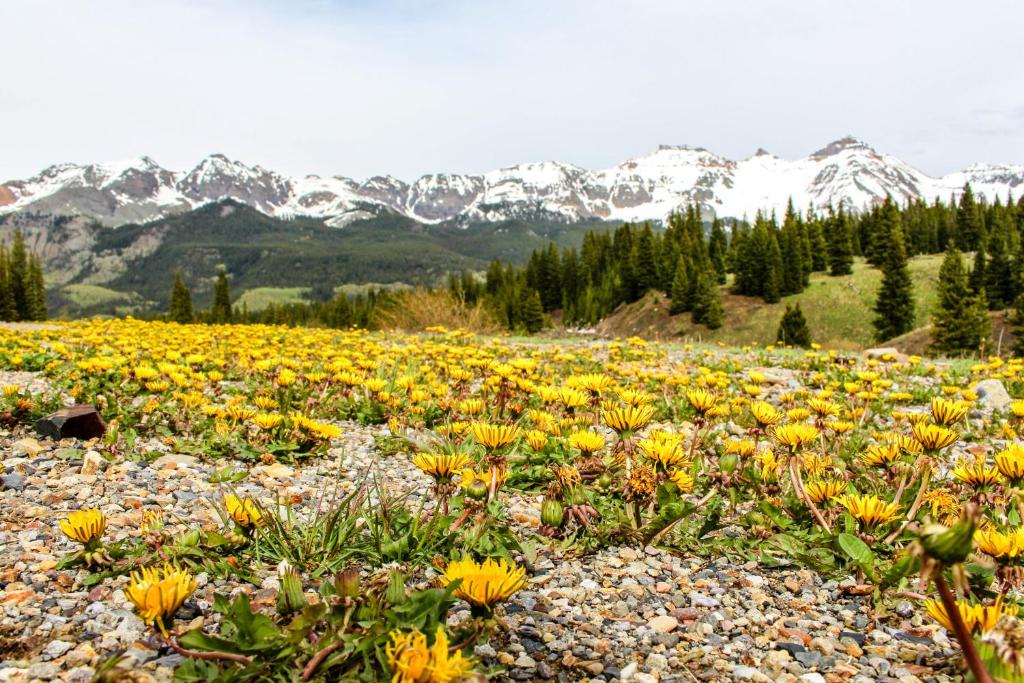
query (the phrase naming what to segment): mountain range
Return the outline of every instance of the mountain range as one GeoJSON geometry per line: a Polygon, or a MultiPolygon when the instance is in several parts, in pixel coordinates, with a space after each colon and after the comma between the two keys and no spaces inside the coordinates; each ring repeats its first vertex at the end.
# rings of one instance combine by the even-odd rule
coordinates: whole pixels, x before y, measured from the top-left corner
{"type": "Polygon", "coordinates": [[[336,227],[384,213],[398,214],[424,224],[493,222],[506,220],[603,221],[661,220],[674,211],[696,201],[707,216],[752,218],[758,210],[782,212],[790,198],[799,209],[844,203],[859,210],[892,195],[897,201],[947,199],[969,182],[976,193],[991,199],[1020,193],[1024,178],[1024,165],[980,164],[940,177],[932,177],[893,156],[881,153],[862,141],[848,135],[799,160],[785,160],[762,150],[738,162],[697,147],[661,146],[652,153],[599,171],[554,161],[521,164],[478,175],[449,173],[427,174],[410,183],[391,176],[376,176],[361,182],[344,176],[288,176],[212,153],[189,171],[171,171],[147,157],[117,163],[57,164],[30,178],[0,183],[0,213],[28,211],[39,214],[88,217],[110,227],[153,220],[185,213],[209,203],[231,198],[275,218],[312,217],[336,227]]]}

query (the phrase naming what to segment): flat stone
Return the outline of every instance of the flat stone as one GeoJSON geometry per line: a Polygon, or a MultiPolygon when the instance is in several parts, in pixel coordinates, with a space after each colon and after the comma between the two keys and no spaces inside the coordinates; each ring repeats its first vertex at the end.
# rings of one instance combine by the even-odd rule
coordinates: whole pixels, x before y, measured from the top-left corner
{"type": "Polygon", "coordinates": [[[275,464],[265,467],[263,472],[266,476],[274,478],[286,478],[294,475],[294,470],[286,465],[279,463],[275,463],[275,464]]]}
{"type": "Polygon", "coordinates": [[[661,615],[655,617],[648,622],[648,626],[659,633],[670,633],[680,626],[678,620],[674,617],[666,615],[661,615]]]}

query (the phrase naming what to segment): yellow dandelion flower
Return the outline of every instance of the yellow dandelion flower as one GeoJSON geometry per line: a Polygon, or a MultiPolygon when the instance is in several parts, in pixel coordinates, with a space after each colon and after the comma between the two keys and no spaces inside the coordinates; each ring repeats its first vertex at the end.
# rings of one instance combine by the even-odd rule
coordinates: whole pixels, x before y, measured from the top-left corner
{"type": "Polygon", "coordinates": [[[638,442],[638,447],[645,455],[656,463],[660,470],[665,471],[680,466],[686,462],[686,455],[677,439],[649,438],[638,442]]]}
{"type": "Polygon", "coordinates": [[[965,401],[953,400],[947,399],[940,397],[935,397],[931,403],[931,414],[936,424],[946,426],[951,425],[959,421],[968,414],[971,408],[971,404],[965,401]]]}
{"type": "Polygon", "coordinates": [[[578,449],[585,454],[593,453],[602,449],[605,445],[605,441],[604,436],[596,432],[589,430],[583,430],[571,433],[568,438],[568,445],[572,448],[578,449]]]}
{"type": "Polygon", "coordinates": [[[701,388],[696,388],[686,392],[687,399],[690,404],[698,414],[704,415],[713,409],[717,405],[718,399],[716,395],[705,389],[701,388]]]}
{"type": "Polygon", "coordinates": [[[470,558],[449,562],[440,580],[446,586],[457,580],[461,580],[455,590],[454,594],[488,615],[497,604],[506,600],[525,584],[525,569],[503,559],[496,560],[489,558],[479,563],[470,558]]]}
{"type": "Polygon", "coordinates": [[[449,481],[471,463],[471,457],[465,453],[418,453],[412,459],[412,463],[422,471],[438,481],[449,481]]]}
{"type": "Polygon", "coordinates": [[[620,434],[635,432],[647,424],[652,418],[654,414],[654,406],[628,406],[612,408],[603,412],[603,419],[606,425],[620,434]]]}
{"type": "Polygon", "coordinates": [[[476,441],[490,451],[497,451],[512,444],[519,437],[520,431],[517,426],[507,425],[493,425],[486,423],[476,422],[471,424],[470,431],[476,441]]]}
{"type": "Polygon", "coordinates": [[[147,624],[156,624],[165,635],[167,622],[195,590],[198,585],[190,572],[167,564],[158,568],[144,568],[132,574],[130,583],[125,590],[125,596],[133,603],[140,618],[147,624]]]}
{"type": "Polygon", "coordinates": [[[804,488],[809,498],[816,504],[835,499],[844,493],[847,487],[847,481],[836,478],[823,478],[821,479],[814,479],[807,481],[804,488]]]}
{"type": "Polygon", "coordinates": [[[762,427],[767,427],[775,424],[782,418],[782,413],[769,403],[765,401],[755,401],[750,404],[751,412],[756,422],[762,427]]]}
{"type": "Polygon", "coordinates": [[[818,429],[811,425],[799,423],[777,426],[771,431],[777,441],[794,451],[818,438],[819,434],[818,429]]]}
{"type": "Polygon", "coordinates": [[[692,475],[684,469],[674,469],[669,476],[669,480],[675,484],[681,493],[689,493],[693,491],[695,481],[692,475]]]}
{"type": "Polygon", "coordinates": [[[873,495],[845,495],[837,498],[837,502],[847,509],[849,513],[866,527],[872,527],[890,522],[896,519],[899,515],[901,507],[897,504],[884,501],[873,495]]]}
{"type": "MultiPolygon", "coordinates": [[[[974,633],[982,633],[992,630],[1003,616],[1014,616],[1018,610],[1016,605],[1004,605],[1000,596],[991,607],[973,603],[962,599],[957,601],[957,608],[963,621],[969,632],[974,633]]],[[[940,599],[925,600],[926,612],[948,630],[953,631],[952,621],[940,599]]]]}
{"type": "Polygon", "coordinates": [[[914,437],[921,445],[924,450],[929,451],[936,451],[946,447],[956,442],[959,437],[958,433],[943,426],[932,424],[918,423],[913,426],[913,433],[914,437]]]}
{"type": "Polygon", "coordinates": [[[1016,443],[1011,443],[1002,451],[994,456],[994,460],[996,467],[1001,474],[1016,485],[1018,485],[1024,482],[1024,447],[1016,443]]]}
{"type": "Polygon", "coordinates": [[[106,518],[98,509],[90,508],[71,512],[66,519],[60,521],[59,525],[62,532],[70,539],[86,545],[95,544],[105,532],[106,518]]]}
{"type": "Polygon", "coordinates": [[[951,471],[952,476],[961,481],[975,488],[986,488],[1002,481],[1002,475],[996,467],[988,466],[982,463],[961,463],[951,471]]]}
{"type": "Polygon", "coordinates": [[[241,499],[233,494],[228,494],[224,496],[223,503],[228,514],[235,522],[240,527],[247,529],[254,526],[262,527],[266,522],[259,508],[255,502],[250,499],[241,499]]]}
{"type": "Polygon", "coordinates": [[[1024,557],[1024,527],[1019,527],[1014,530],[1005,533],[993,528],[980,529],[975,532],[974,539],[979,549],[983,552],[999,560],[1011,560],[1020,556],[1024,557]]]}

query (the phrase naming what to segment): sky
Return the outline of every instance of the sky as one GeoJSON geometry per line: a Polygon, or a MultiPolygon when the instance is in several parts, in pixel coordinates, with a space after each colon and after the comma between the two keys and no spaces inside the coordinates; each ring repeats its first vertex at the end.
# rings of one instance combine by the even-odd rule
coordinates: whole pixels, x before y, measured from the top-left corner
{"type": "Polygon", "coordinates": [[[379,0],[1,0],[0,7],[0,127],[0,181],[26,177],[53,163],[109,161],[148,155],[169,169],[186,170],[213,152],[289,174],[343,175],[358,179],[385,173],[408,179],[430,172],[478,173],[527,161],[555,160],[601,169],[653,151],[660,143],[700,146],[733,159],[746,158],[760,147],[785,158],[800,158],[849,133],[936,176],[979,162],[1024,163],[1024,73],[1018,28],[1024,23],[1024,3],[1014,1],[880,0],[628,0],[379,0]]]}

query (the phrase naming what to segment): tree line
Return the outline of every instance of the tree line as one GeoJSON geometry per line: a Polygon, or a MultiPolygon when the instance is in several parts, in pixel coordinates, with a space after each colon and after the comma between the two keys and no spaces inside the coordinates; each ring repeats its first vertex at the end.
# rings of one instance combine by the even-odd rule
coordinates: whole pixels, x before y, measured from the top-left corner
{"type": "MultiPolygon", "coordinates": [[[[533,332],[544,326],[546,316],[559,310],[566,325],[593,325],[623,303],[635,302],[653,290],[668,295],[672,313],[690,312],[694,323],[713,329],[722,324],[721,287],[732,274],[731,293],[773,303],[804,290],[814,271],[840,277],[853,273],[854,257],[861,257],[882,272],[882,283],[875,306],[875,335],[880,341],[900,336],[915,327],[915,299],[907,262],[912,256],[950,252],[939,280],[940,305],[934,313],[935,350],[948,353],[977,350],[981,328],[987,329],[988,317],[982,312],[1012,307],[1024,311],[1024,198],[986,201],[966,185],[958,197],[897,204],[891,197],[865,211],[853,212],[842,205],[799,213],[790,202],[780,224],[774,214],[757,213],[752,221],[716,218],[706,222],[695,204],[669,217],[664,230],[655,230],[650,223],[622,225],[612,231],[586,232],[580,248],[560,248],[553,243],[533,252],[524,268],[494,260],[482,280],[468,272],[449,275],[448,290],[470,303],[480,300],[509,328],[533,332]],[[966,252],[973,252],[971,268],[960,265],[960,274],[952,264],[966,252]]],[[[1024,341],[1024,317],[1021,313],[1019,337],[1024,341]]]]}
{"type": "Polygon", "coordinates": [[[48,315],[44,278],[41,259],[36,253],[27,249],[22,232],[16,230],[9,248],[6,241],[0,243],[0,321],[44,321],[48,315]]]}
{"type": "Polygon", "coordinates": [[[269,324],[295,326],[328,327],[341,329],[354,327],[370,328],[374,311],[387,294],[378,290],[370,290],[365,294],[348,295],[342,292],[329,294],[325,300],[276,304],[272,303],[259,311],[250,311],[246,304],[232,306],[229,277],[225,269],[220,268],[214,284],[212,304],[206,310],[193,307],[191,291],[182,278],[180,273],[176,273],[171,288],[167,320],[184,324],[199,322],[217,324],[233,323],[238,324],[269,324]]]}

